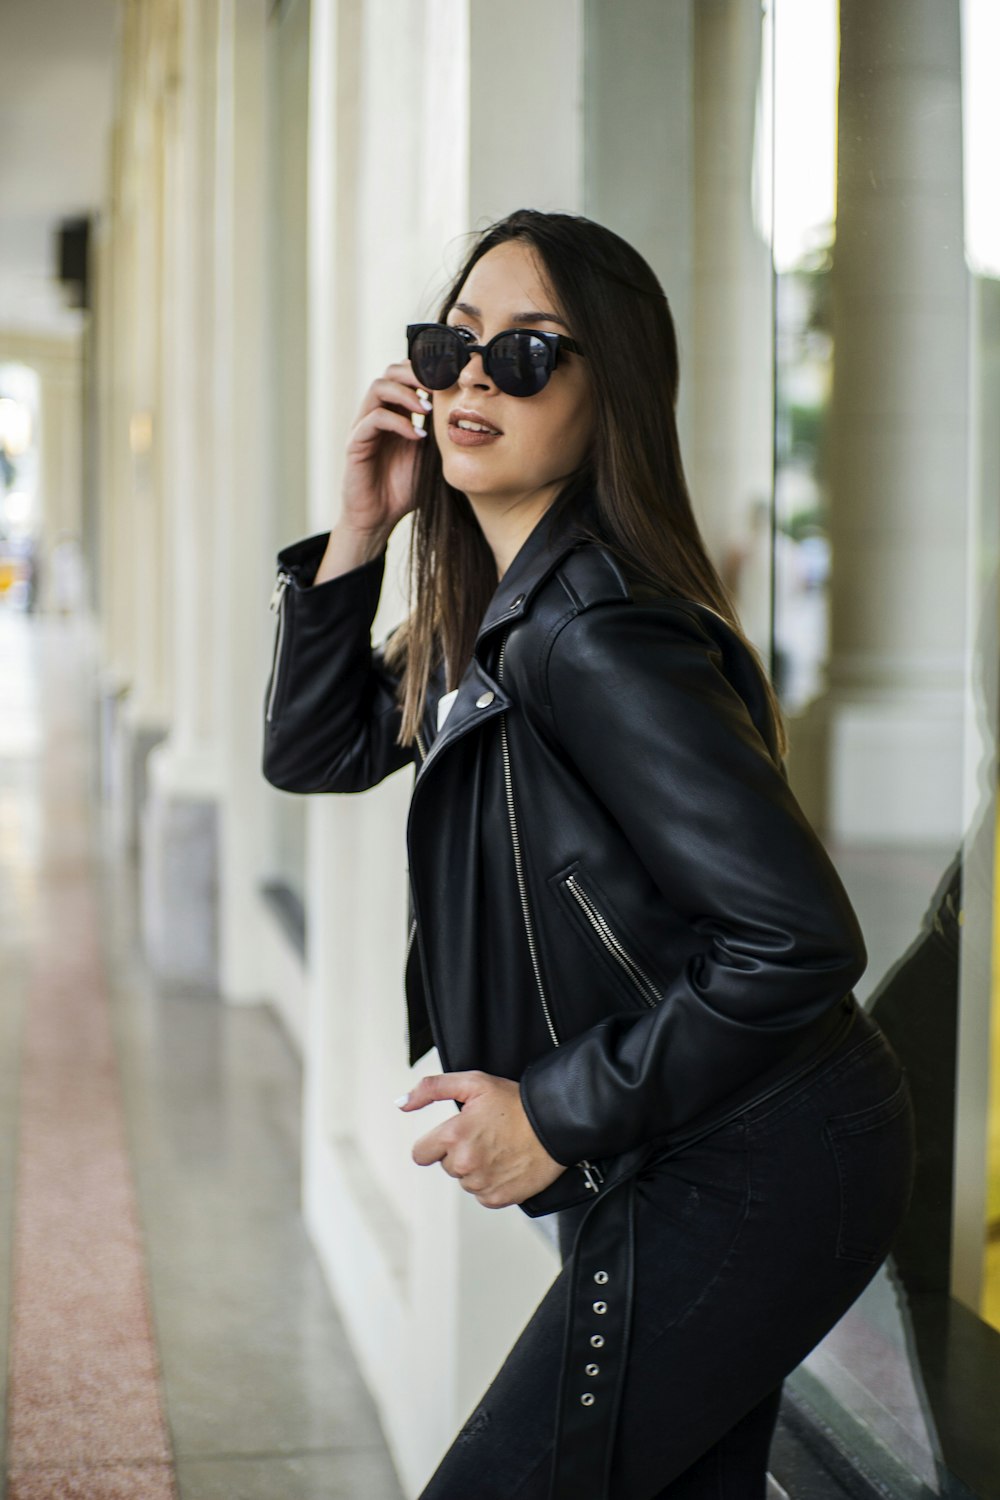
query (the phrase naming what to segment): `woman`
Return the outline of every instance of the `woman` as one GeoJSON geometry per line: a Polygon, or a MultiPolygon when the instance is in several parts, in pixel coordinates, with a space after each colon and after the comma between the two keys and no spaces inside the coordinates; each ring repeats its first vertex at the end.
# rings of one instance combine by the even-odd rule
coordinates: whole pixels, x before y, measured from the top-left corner
{"type": "Polygon", "coordinates": [[[414,1161],[439,1164],[483,1205],[556,1213],[564,1267],[423,1492],[423,1500],[650,1500],[654,1497],[762,1496],[782,1380],[854,1301],[884,1258],[908,1197],[913,1154],[909,1091],[899,1061],[851,993],[867,962],[861,931],[840,880],[786,783],[781,710],[705,549],[687,494],[676,434],[677,352],[668,303],[650,267],[623,239],[582,217],[519,210],[480,235],[432,323],[408,328],[408,355],[371,384],[349,438],[341,517],[332,529],[279,552],[279,624],[266,704],[264,774],[275,786],[298,792],[363,790],[412,760],[418,763],[407,828],[413,918],[406,972],[411,1064],[436,1043],[444,1073],[423,1078],[399,1106],[454,1099],[459,1113],[416,1141],[414,1161]],[[412,510],[410,617],[377,650],[370,643],[389,533],[412,510]]]}

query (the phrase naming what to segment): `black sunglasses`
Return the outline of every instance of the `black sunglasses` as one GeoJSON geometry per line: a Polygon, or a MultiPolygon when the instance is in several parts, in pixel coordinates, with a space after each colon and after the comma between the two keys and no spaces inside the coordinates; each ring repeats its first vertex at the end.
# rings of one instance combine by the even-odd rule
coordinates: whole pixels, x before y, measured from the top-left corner
{"type": "Polygon", "coordinates": [[[407,326],[408,355],[414,372],[423,386],[431,390],[444,390],[455,384],[460,372],[475,352],[481,354],[484,372],[505,393],[518,397],[534,396],[544,388],[557,365],[561,349],[583,356],[583,350],[575,340],[557,333],[527,329],[512,329],[499,332],[484,345],[475,343],[470,332],[439,323],[415,323],[407,326]]]}

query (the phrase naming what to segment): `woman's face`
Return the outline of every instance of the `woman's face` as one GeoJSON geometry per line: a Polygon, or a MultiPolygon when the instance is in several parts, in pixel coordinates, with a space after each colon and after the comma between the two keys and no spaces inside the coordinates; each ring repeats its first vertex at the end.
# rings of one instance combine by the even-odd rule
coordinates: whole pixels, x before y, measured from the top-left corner
{"type": "MultiPolygon", "coordinates": [[[[542,391],[530,397],[513,397],[500,390],[483,370],[482,355],[473,354],[453,387],[431,393],[434,430],[447,482],[469,496],[517,502],[552,488],[553,498],[562,480],[580,466],[590,446],[593,426],[592,401],[586,358],[561,350],[558,364],[542,391]],[[498,435],[470,443],[455,423],[465,415],[495,428],[498,435]]],[[[576,336],[563,311],[542,283],[541,264],[530,245],[512,240],[490,250],[474,265],[446,319],[448,325],[470,330],[476,343],[485,344],[494,334],[518,326],[576,336]]]]}

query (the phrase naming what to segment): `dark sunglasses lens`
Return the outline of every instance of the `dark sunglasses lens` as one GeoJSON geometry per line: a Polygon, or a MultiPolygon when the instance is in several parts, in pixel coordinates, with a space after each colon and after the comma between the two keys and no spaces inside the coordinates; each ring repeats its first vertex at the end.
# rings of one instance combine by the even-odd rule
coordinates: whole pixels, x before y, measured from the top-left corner
{"type": "Polygon", "coordinates": [[[551,352],[545,341],[527,332],[515,332],[502,337],[494,344],[491,352],[490,373],[500,389],[513,396],[530,396],[542,390],[547,383],[551,370],[551,352]]]}
{"type": "Polygon", "coordinates": [[[454,331],[442,327],[422,329],[415,337],[412,343],[410,358],[414,372],[425,387],[434,390],[446,389],[455,384],[463,364],[461,340],[454,331]]]}

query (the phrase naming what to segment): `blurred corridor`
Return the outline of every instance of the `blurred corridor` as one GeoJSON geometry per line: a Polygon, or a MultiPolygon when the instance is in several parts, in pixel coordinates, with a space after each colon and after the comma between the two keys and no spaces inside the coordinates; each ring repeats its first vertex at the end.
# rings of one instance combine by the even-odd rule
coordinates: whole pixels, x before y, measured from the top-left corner
{"type": "MultiPolygon", "coordinates": [[[[666,289],[680,338],[679,432],[698,521],[788,717],[788,778],[855,901],[870,955],[858,998],[878,1013],[919,1094],[919,1189],[894,1260],[787,1384],[773,1477],[791,1499],[1000,1500],[1000,821],[1000,194],[1000,0],[310,0],[4,0],[0,25],[0,1330],[9,1498],[171,1496],[275,1499],[416,1496],[557,1270],[551,1224],[481,1208],[441,1173],[416,1169],[409,1150],[451,1107],[400,1115],[391,1102],[439,1064],[433,1049],[408,1067],[406,1025],[408,772],[358,796],[289,795],[260,772],[267,685],[280,677],[283,616],[275,553],[337,520],[345,443],[364,389],[405,347],[406,322],[429,317],[473,230],[520,205],[585,214],[619,231],[647,257],[666,289]]],[[[382,639],[406,615],[407,524],[392,534],[374,635],[382,639]]]]}
{"type": "Polygon", "coordinates": [[[214,1497],[398,1500],[401,1495],[378,1422],[298,1213],[300,1069],[285,1037],[265,1007],[226,1008],[212,992],[156,985],[138,953],[134,886],[112,854],[95,789],[93,726],[96,664],[90,634],[74,623],[0,613],[0,677],[5,689],[0,735],[0,970],[3,977],[0,1059],[2,1182],[0,1349],[6,1349],[6,1491],[11,1500],[101,1496],[122,1500],[210,1500],[214,1497]]]}

